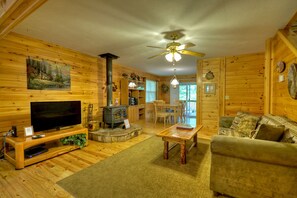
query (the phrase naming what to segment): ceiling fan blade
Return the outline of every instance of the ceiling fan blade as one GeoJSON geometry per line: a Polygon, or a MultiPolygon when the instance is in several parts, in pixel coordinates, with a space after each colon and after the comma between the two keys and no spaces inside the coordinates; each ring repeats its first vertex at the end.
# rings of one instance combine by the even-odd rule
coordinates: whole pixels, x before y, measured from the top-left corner
{"type": "Polygon", "coordinates": [[[160,49],[164,49],[166,48],[154,46],[147,46],[147,47],[160,49]]]}
{"type": "Polygon", "coordinates": [[[149,57],[147,58],[150,59],[155,58],[155,57],[164,55],[170,53],[166,51],[164,52],[163,52],[159,54],[149,57]]]}
{"type": "Polygon", "coordinates": [[[186,50],[180,50],[179,52],[182,54],[187,55],[200,57],[204,57],[206,55],[203,53],[197,52],[186,50]]]}
{"type": "Polygon", "coordinates": [[[195,46],[196,45],[190,42],[188,43],[186,43],[181,45],[177,47],[177,50],[181,50],[195,46]]]}

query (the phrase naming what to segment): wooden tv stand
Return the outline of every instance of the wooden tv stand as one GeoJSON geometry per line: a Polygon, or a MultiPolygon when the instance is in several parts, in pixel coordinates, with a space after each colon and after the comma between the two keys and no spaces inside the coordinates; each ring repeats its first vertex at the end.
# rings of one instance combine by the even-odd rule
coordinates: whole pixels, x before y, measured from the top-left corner
{"type": "MultiPolygon", "coordinates": [[[[56,131],[44,133],[45,137],[40,138],[36,139],[32,139],[32,137],[6,137],[6,144],[4,153],[5,159],[14,165],[16,169],[21,169],[29,165],[51,158],[62,154],[79,148],[78,146],[70,145],[62,145],[59,141],[59,139],[70,136],[78,134],[85,134],[88,142],[88,132],[87,128],[84,128],[80,126],[77,126],[72,128],[56,131]],[[48,150],[47,152],[38,155],[31,158],[25,158],[24,151],[26,149],[40,144],[44,144],[48,150]]],[[[34,133],[34,135],[41,134],[39,133],[34,133]]]]}

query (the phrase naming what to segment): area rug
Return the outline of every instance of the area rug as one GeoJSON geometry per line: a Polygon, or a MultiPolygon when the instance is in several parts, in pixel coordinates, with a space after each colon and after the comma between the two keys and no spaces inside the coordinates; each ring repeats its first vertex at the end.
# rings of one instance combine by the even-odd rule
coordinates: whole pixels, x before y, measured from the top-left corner
{"type": "Polygon", "coordinates": [[[58,184],[75,197],[81,198],[86,197],[113,197],[111,198],[120,197],[151,197],[199,197],[203,198],[212,197],[212,193],[209,189],[210,158],[209,143],[205,141],[198,140],[198,147],[191,150],[187,155],[187,163],[184,165],[180,164],[180,147],[176,146],[170,151],[168,160],[163,160],[163,141],[157,137],[152,137],[136,145],[72,175],[58,182],[58,184]]]}

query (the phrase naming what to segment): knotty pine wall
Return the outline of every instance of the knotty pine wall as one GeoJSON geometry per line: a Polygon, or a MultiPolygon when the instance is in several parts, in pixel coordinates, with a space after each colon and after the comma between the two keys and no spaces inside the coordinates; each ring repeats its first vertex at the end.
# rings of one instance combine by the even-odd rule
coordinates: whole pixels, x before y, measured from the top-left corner
{"type": "Polygon", "coordinates": [[[94,105],[94,111],[97,111],[102,102],[98,99],[102,92],[98,85],[102,83],[102,62],[95,57],[88,56],[59,46],[50,44],[39,40],[30,38],[15,33],[11,33],[0,41],[0,96],[1,100],[0,107],[0,132],[6,132],[10,129],[12,125],[16,125],[19,132],[23,132],[25,126],[31,126],[30,115],[30,102],[35,101],[54,101],[77,100],[81,100],[82,104],[82,122],[84,126],[86,125],[87,111],[87,107],[90,102],[94,105]],[[71,66],[71,90],[67,91],[51,90],[33,90],[27,89],[26,57],[29,57],[47,60],[71,66]]]}
{"type": "Polygon", "coordinates": [[[203,127],[199,135],[210,137],[217,131],[218,125],[218,118],[220,114],[220,96],[219,92],[221,84],[220,81],[220,69],[224,64],[222,63],[223,59],[217,58],[213,58],[211,59],[205,59],[198,62],[197,73],[197,83],[198,87],[197,98],[197,116],[196,118],[197,124],[202,124],[203,127]],[[215,94],[204,94],[204,88],[206,83],[214,83],[216,87],[216,91],[215,94]],[[211,80],[207,80],[205,77],[205,74],[210,71],[212,71],[215,77],[211,80]]]}
{"type": "Polygon", "coordinates": [[[199,61],[197,65],[197,84],[199,88],[197,94],[199,101],[197,104],[197,124],[202,124],[203,128],[201,132],[202,135],[210,137],[215,134],[217,134],[220,116],[234,116],[239,111],[251,112],[252,114],[263,115],[264,100],[263,96],[264,92],[264,53],[253,53],[255,54],[250,54],[218,58],[207,59],[199,61]],[[204,94],[204,86],[208,83],[214,83],[216,86],[216,94],[204,94]],[[215,78],[211,80],[206,80],[205,75],[209,71],[213,71],[215,78]]]}
{"type": "MultiPolygon", "coordinates": [[[[270,69],[271,76],[270,91],[270,113],[276,115],[280,115],[285,116],[297,122],[297,100],[292,99],[288,91],[288,80],[287,76],[289,67],[293,63],[297,63],[297,56],[296,49],[292,46],[289,48],[288,44],[290,44],[284,37],[280,37],[280,34],[276,34],[276,35],[271,41],[271,47],[267,47],[266,53],[270,54],[271,58],[270,69]],[[275,68],[278,61],[284,61],[286,64],[286,70],[282,73],[286,79],[282,82],[279,82],[278,78],[279,78],[280,73],[277,72],[275,68]]],[[[265,83],[269,85],[269,82],[265,83]]]]}
{"type": "MultiPolygon", "coordinates": [[[[98,57],[94,57],[39,40],[14,33],[11,33],[4,38],[0,40],[0,106],[0,133],[8,132],[12,125],[16,125],[19,132],[22,133],[25,127],[30,125],[30,102],[35,101],[54,101],[77,100],[81,100],[82,104],[82,121],[83,127],[87,125],[88,104],[93,104],[93,118],[102,122],[102,107],[106,105],[106,90],[105,86],[106,80],[106,59],[98,57]],[[28,56],[35,58],[47,60],[71,66],[71,90],[67,91],[51,90],[31,90],[27,89],[26,59],[28,56]]],[[[118,88],[113,94],[113,103],[115,98],[120,98],[120,78],[122,78],[122,73],[127,73],[129,74],[133,72],[148,79],[159,80],[157,76],[149,74],[133,68],[118,64],[113,59],[113,80],[116,84],[118,88]]]]}

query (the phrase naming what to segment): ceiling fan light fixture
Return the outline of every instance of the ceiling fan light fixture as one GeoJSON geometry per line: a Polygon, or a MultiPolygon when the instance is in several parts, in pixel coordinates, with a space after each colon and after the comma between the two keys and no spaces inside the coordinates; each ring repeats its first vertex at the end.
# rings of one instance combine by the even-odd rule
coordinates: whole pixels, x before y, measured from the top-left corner
{"type": "Polygon", "coordinates": [[[176,62],[177,61],[181,60],[181,55],[178,53],[176,51],[173,55],[176,62]]]}
{"type": "Polygon", "coordinates": [[[169,53],[165,55],[165,57],[168,62],[172,62],[173,60],[173,53],[169,53]]]}
{"type": "Polygon", "coordinates": [[[167,54],[166,53],[165,57],[168,62],[173,62],[173,61],[177,62],[177,61],[181,60],[181,55],[177,52],[171,52],[167,54]]]}

